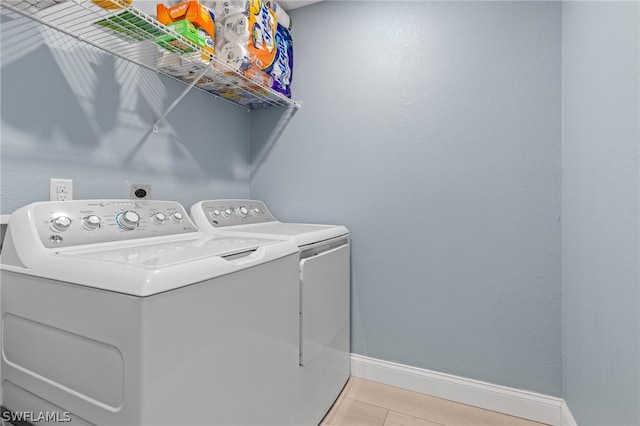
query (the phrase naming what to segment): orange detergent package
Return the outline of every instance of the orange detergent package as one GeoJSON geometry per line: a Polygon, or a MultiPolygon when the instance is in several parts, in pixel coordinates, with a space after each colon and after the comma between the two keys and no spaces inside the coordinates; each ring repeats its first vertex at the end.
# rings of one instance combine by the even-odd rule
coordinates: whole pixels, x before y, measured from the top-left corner
{"type": "Polygon", "coordinates": [[[162,3],[157,4],[157,19],[161,24],[166,25],[182,20],[186,20],[205,31],[214,42],[215,40],[215,26],[213,14],[208,8],[202,5],[196,0],[190,0],[168,8],[162,3]]]}
{"type": "Polygon", "coordinates": [[[275,37],[277,25],[277,21],[275,15],[272,10],[262,4],[262,0],[250,0],[249,15],[249,39],[248,48],[249,56],[254,64],[261,69],[266,69],[272,65],[276,56],[276,39],[275,37]]]}
{"type": "Polygon", "coordinates": [[[106,0],[92,0],[93,2],[94,3],[101,7],[105,9],[110,10],[120,9],[131,4],[133,0],[119,0],[114,1],[106,0]]]}

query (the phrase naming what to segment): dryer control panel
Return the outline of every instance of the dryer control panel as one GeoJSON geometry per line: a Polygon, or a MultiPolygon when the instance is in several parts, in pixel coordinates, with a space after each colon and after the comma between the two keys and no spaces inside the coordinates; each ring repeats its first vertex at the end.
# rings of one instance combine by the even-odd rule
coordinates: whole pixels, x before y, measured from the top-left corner
{"type": "Polygon", "coordinates": [[[216,200],[202,201],[194,205],[191,210],[192,217],[199,215],[200,218],[205,217],[208,223],[217,228],[230,226],[252,224],[276,221],[266,207],[263,202],[256,200],[230,199],[228,200],[216,200]]]}
{"type": "Polygon", "coordinates": [[[177,202],[150,200],[75,200],[62,202],[45,202],[35,203],[29,206],[32,222],[43,245],[49,248],[56,248],[98,243],[189,233],[198,231],[181,205],[177,202]]]}

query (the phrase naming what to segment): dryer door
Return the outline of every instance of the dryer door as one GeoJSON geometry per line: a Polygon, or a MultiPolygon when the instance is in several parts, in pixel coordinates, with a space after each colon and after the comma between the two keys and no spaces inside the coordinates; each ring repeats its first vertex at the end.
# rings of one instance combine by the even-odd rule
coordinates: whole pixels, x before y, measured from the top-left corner
{"type": "Polygon", "coordinates": [[[349,245],[345,245],[325,251],[304,259],[300,261],[301,284],[301,314],[300,365],[304,366],[324,351],[328,351],[334,354],[339,354],[343,357],[350,352],[349,330],[350,306],[350,268],[349,245]]]}

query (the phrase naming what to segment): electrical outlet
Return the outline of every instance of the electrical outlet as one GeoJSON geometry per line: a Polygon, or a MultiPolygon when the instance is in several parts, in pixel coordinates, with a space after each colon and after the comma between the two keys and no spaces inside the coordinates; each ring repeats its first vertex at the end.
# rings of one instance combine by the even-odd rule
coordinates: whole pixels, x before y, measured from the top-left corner
{"type": "Polygon", "coordinates": [[[73,183],[72,179],[68,179],[50,178],[50,201],[68,201],[73,199],[73,183]]]}
{"type": "Polygon", "coordinates": [[[129,199],[151,199],[151,185],[147,184],[131,184],[129,190],[129,199]]]}

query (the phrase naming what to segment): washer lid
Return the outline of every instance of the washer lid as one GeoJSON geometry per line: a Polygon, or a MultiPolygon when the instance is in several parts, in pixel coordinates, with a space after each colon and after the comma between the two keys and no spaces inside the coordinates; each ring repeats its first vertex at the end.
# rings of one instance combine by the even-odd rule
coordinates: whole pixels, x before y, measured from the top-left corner
{"type": "Polygon", "coordinates": [[[148,296],[203,282],[264,264],[290,255],[298,256],[298,248],[293,242],[244,237],[213,236],[198,232],[199,238],[158,237],[145,239],[146,245],[140,241],[112,242],[76,248],[40,253],[27,264],[2,264],[2,270],[42,278],[141,297],[148,296]]]}
{"type": "Polygon", "coordinates": [[[133,245],[129,247],[118,247],[107,249],[96,249],[92,250],[80,249],[62,251],[56,252],[57,256],[88,260],[94,262],[106,262],[126,265],[143,268],[152,269],[166,267],[177,264],[215,256],[222,257],[233,256],[237,257],[241,254],[257,250],[258,247],[272,244],[276,241],[266,239],[217,236],[206,238],[194,238],[140,245],[133,245]]]}

